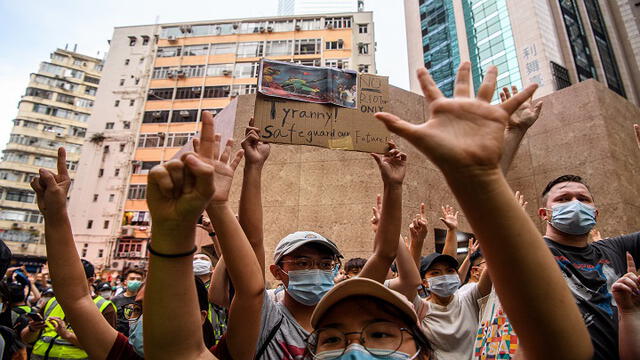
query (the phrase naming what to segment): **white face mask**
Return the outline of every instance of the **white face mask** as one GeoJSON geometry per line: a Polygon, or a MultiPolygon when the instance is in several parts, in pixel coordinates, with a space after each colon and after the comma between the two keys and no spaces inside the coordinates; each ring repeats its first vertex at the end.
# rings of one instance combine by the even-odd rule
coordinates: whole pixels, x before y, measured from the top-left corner
{"type": "Polygon", "coordinates": [[[107,291],[102,291],[98,294],[101,296],[106,299],[110,299],[112,295],[112,292],[109,290],[105,290],[107,291]]]}

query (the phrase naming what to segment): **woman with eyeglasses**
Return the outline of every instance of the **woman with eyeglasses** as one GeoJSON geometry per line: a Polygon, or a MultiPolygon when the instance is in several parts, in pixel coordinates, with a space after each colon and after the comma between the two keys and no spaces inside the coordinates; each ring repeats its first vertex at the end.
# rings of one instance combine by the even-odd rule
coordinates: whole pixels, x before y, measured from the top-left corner
{"type": "Polygon", "coordinates": [[[315,330],[307,339],[307,358],[323,360],[358,359],[432,359],[432,347],[421,330],[412,304],[401,294],[386,287],[377,281],[365,278],[352,278],[338,284],[324,296],[317,306],[310,320],[315,330]]]}

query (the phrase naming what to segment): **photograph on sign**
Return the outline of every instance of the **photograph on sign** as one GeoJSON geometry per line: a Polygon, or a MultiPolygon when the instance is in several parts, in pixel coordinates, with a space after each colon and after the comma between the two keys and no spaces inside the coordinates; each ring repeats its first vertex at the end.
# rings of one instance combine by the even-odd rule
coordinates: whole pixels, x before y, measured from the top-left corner
{"type": "Polygon", "coordinates": [[[265,95],[316,103],[327,103],[349,108],[356,108],[357,90],[357,75],[356,71],[298,65],[291,63],[263,59],[261,63],[258,91],[265,95]]]}

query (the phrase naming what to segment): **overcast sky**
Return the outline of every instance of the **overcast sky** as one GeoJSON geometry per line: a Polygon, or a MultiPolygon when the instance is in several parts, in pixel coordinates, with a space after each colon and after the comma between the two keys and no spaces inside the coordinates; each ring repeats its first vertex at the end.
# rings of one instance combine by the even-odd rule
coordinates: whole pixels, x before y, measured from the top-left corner
{"type": "MultiPolygon", "coordinates": [[[[88,1],[58,0],[54,1],[34,0],[20,1],[0,0],[0,69],[0,150],[6,146],[12,126],[12,121],[16,115],[18,102],[28,83],[29,74],[37,71],[40,62],[49,59],[49,54],[57,48],[64,48],[67,43],[72,50],[74,44],[78,44],[78,52],[88,55],[102,57],[108,50],[107,40],[111,38],[114,26],[137,25],[159,23],[239,18],[277,15],[277,0],[235,0],[230,2],[218,0],[188,0],[174,1],[126,0],[88,1]]],[[[406,50],[403,2],[398,0],[365,0],[365,10],[374,12],[375,34],[377,45],[376,59],[379,74],[389,76],[391,84],[405,89],[409,88],[408,68],[406,50]]]]}

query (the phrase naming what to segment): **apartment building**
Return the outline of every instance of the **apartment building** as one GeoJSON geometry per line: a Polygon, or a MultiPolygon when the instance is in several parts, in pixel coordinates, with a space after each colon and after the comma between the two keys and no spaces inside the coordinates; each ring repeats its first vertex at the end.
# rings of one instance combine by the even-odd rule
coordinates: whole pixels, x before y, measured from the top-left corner
{"type": "Polygon", "coordinates": [[[83,257],[113,269],[145,264],[147,242],[150,237],[150,218],[145,199],[148,172],[154,166],[168,160],[195,135],[203,109],[218,113],[234,96],[255,93],[260,59],[264,57],[307,65],[343,68],[372,73],[376,73],[374,30],[371,12],[307,15],[121,27],[115,29],[101,84],[97,96],[94,115],[91,120],[79,167],[79,176],[71,196],[71,207],[80,210],[71,215],[78,249],[83,257]]]}
{"type": "MultiPolygon", "coordinates": [[[[499,71],[498,88],[514,85],[520,88],[535,82],[541,86],[535,96],[539,97],[588,79],[595,79],[604,83],[612,90],[636,105],[640,104],[638,65],[634,58],[626,55],[632,52],[631,44],[638,41],[624,35],[618,9],[614,3],[601,0],[510,0],[405,0],[405,8],[411,87],[412,91],[419,92],[419,85],[415,76],[416,69],[423,66],[429,69],[436,82],[448,97],[452,95],[456,69],[462,61],[471,61],[474,89],[478,90],[484,72],[489,65],[496,65],[499,71]]],[[[498,100],[497,91],[493,101],[498,100]]]]}
{"type": "Polygon", "coordinates": [[[13,121],[14,125],[0,165],[0,237],[11,249],[15,258],[22,262],[36,266],[45,262],[44,229],[42,216],[37,207],[34,191],[30,188],[30,181],[37,176],[39,168],[56,169],[58,147],[64,147],[67,152],[67,166],[73,179],[75,177],[82,144],[86,135],[87,123],[93,107],[102,69],[102,60],[67,50],[57,49],[50,55],[50,59],[41,63],[38,72],[31,74],[26,90],[18,105],[18,113],[13,121]]]}

